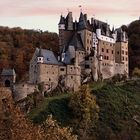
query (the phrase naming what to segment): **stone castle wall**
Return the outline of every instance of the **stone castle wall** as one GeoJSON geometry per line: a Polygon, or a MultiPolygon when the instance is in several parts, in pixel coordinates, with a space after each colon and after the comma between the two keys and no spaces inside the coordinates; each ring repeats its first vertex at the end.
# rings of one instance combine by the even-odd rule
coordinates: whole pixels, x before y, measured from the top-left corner
{"type": "Polygon", "coordinates": [[[36,85],[27,83],[22,83],[18,84],[15,84],[14,89],[14,97],[15,101],[19,101],[27,97],[27,95],[28,95],[34,92],[34,91],[36,87],[36,85]]]}
{"type": "Polygon", "coordinates": [[[67,72],[65,81],[65,85],[66,87],[75,91],[77,91],[78,90],[80,85],[81,85],[81,68],[78,66],[71,65],[67,65],[67,72]]]}
{"type": "Polygon", "coordinates": [[[38,83],[45,82],[43,83],[47,84],[51,86],[51,88],[55,88],[58,84],[59,74],[59,66],[57,65],[41,64],[39,64],[38,80],[38,83]]]}
{"type": "Polygon", "coordinates": [[[116,63],[115,62],[114,75],[119,74],[125,74],[125,69],[124,64],[116,63]]]}

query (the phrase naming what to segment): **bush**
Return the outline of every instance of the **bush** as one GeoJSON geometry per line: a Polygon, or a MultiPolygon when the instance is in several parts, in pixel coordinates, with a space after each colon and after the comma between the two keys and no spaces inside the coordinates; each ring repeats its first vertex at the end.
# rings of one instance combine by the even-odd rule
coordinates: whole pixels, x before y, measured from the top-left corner
{"type": "Polygon", "coordinates": [[[134,68],[132,75],[135,77],[140,77],[140,69],[136,67],[137,68],[134,68]]]}
{"type": "Polygon", "coordinates": [[[114,83],[124,81],[126,81],[127,76],[123,74],[117,74],[113,76],[112,79],[113,84],[114,83]]]}

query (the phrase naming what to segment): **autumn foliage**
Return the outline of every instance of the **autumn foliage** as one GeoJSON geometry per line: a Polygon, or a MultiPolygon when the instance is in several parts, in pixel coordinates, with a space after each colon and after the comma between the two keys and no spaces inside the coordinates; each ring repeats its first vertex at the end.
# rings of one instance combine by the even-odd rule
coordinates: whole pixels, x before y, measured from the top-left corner
{"type": "Polygon", "coordinates": [[[70,101],[69,105],[73,113],[73,127],[76,132],[80,138],[81,139],[86,140],[84,139],[89,139],[90,133],[90,132],[95,125],[98,119],[99,107],[96,103],[96,99],[95,96],[90,93],[89,87],[88,85],[84,85],[80,87],[80,90],[72,95],[70,101]]]}
{"type": "Polygon", "coordinates": [[[18,78],[18,80],[23,80],[27,78],[26,74],[28,73],[29,67],[29,63],[31,59],[36,47],[40,47],[40,45],[44,48],[50,49],[54,51],[57,55],[59,49],[58,42],[58,35],[55,33],[51,33],[47,31],[43,32],[40,30],[27,30],[19,28],[20,27],[16,28],[0,27],[0,73],[3,68],[15,68],[18,78]]]}
{"type": "Polygon", "coordinates": [[[20,110],[19,107],[15,106],[13,102],[10,100],[6,98],[3,98],[2,101],[2,111],[4,111],[0,113],[4,114],[0,116],[0,140],[76,140],[77,138],[76,136],[72,134],[72,130],[70,128],[64,127],[60,127],[56,121],[50,115],[48,118],[43,124],[44,125],[35,125],[29,120],[26,117],[20,110]]]}

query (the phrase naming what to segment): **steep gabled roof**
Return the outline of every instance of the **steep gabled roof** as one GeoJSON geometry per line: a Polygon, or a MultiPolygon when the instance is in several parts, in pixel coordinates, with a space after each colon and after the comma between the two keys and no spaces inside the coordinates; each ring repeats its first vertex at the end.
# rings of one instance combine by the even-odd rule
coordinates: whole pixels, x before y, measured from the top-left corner
{"type": "Polygon", "coordinates": [[[84,48],[82,40],[80,34],[76,32],[73,36],[69,43],[69,45],[73,45],[75,48],[75,50],[84,50],[84,48]]]}
{"type": "Polygon", "coordinates": [[[4,76],[16,76],[15,70],[13,69],[3,69],[1,75],[4,76]]]}
{"type": "Polygon", "coordinates": [[[67,47],[66,45],[63,51],[64,52],[66,52],[68,50],[69,46],[74,46],[75,50],[84,50],[84,46],[80,35],[79,33],[75,32],[69,41],[69,44],[68,42],[67,47]]]}
{"type": "Polygon", "coordinates": [[[79,33],[75,32],[69,41],[68,45],[64,48],[63,52],[65,52],[65,57],[63,61],[63,63],[68,64],[73,64],[75,59],[75,51],[80,51],[78,50],[83,51],[85,50],[81,37],[79,33]]]}
{"type": "Polygon", "coordinates": [[[94,33],[96,30],[97,29],[101,29],[101,34],[109,37],[113,38],[112,33],[112,31],[111,31],[109,26],[108,23],[95,19],[94,20],[92,25],[93,27],[92,26],[94,33]]]}
{"type": "Polygon", "coordinates": [[[78,30],[88,29],[87,28],[87,22],[85,18],[85,17],[81,11],[78,24],[78,30]]]}
{"type": "Polygon", "coordinates": [[[40,49],[38,48],[36,49],[37,53],[37,57],[39,54],[41,50],[41,54],[43,57],[43,63],[47,64],[51,64],[58,65],[59,63],[54,54],[52,51],[45,49],[40,49]]]}

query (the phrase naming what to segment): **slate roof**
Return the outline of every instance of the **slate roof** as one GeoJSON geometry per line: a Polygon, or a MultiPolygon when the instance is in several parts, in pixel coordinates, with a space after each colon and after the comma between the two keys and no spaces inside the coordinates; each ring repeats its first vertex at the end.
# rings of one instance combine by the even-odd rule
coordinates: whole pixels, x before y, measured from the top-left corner
{"type": "Polygon", "coordinates": [[[43,57],[43,63],[47,64],[51,64],[58,65],[59,63],[54,54],[52,51],[45,49],[43,49],[39,48],[41,49],[38,48],[36,49],[37,53],[37,57],[39,54],[41,50],[41,54],[43,57]]]}
{"type": "Polygon", "coordinates": [[[94,33],[96,30],[97,29],[101,29],[101,34],[109,37],[113,38],[112,33],[112,31],[111,31],[109,26],[108,23],[100,21],[101,20],[94,19],[92,26],[94,33]]]}
{"type": "Polygon", "coordinates": [[[70,41],[69,45],[73,45],[75,48],[75,50],[84,50],[84,48],[82,40],[80,34],[76,33],[75,32],[71,40],[70,41]]]}
{"type": "Polygon", "coordinates": [[[92,23],[87,19],[87,15],[82,13],[82,11],[80,14],[78,23],[77,21],[73,22],[72,13],[73,12],[69,12],[67,16],[66,17],[66,18],[61,15],[59,24],[65,24],[66,29],[64,30],[69,30],[68,27],[69,21],[71,26],[72,23],[71,30],[75,31],[79,31],[84,29],[88,29],[89,31],[96,32],[96,29],[101,29],[101,34],[105,36],[107,36],[113,38],[114,28],[111,30],[108,24],[108,23],[95,19],[93,19],[92,23]]]}
{"type": "Polygon", "coordinates": [[[60,19],[59,24],[65,24],[65,18],[61,15],[60,19]]]}
{"type": "Polygon", "coordinates": [[[38,53],[38,57],[43,57],[42,49],[40,48],[38,53]]]}
{"type": "Polygon", "coordinates": [[[81,11],[78,24],[78,30],[88,29],[91,30],[92,29],[90,23],[88,19],[87,21],[87,15],[82,13],[81,11]]]}
{"type": "Polygon", "coordinates": [[[81,37],[79,33],[75,32],[69,41],[68,45],[64,48],[63,52],[65,52],[65,57],[63,62],[66,64],[70,64],[73,63],[73,62],[75,58],[75,51],[79,51],[77,50],[84,51],[85,50],[81,37]]]}
{"type": "Polygon", "coordinates": [[[68,50],[69,46],[74,46],[75,50],[84,50],[84,46],[80,35],[79,33],[75,32],[72,36],[68,43],[68,45],[64,48],[63,52],[66,52],[68,50]]]}
{"type": "Polygon", "coordinates": [[[16,74],[14,69],[3,69],[1,75],[4,76],[15,76],[16,74]]]}

